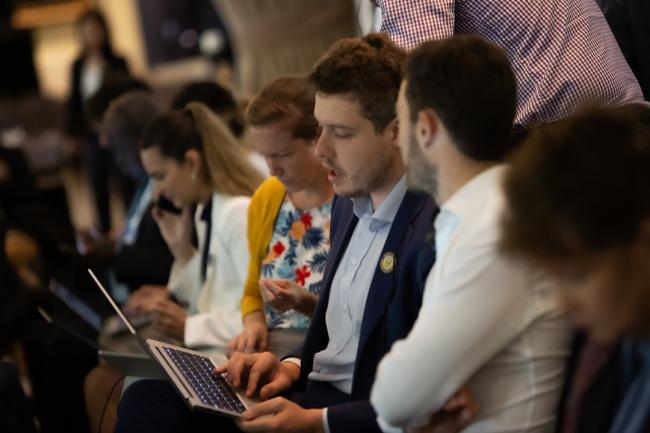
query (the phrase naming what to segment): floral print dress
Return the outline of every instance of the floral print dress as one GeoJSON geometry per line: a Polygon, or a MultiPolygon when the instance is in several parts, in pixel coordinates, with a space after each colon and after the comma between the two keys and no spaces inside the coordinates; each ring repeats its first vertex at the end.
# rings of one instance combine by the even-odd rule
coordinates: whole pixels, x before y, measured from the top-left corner
{"type": "MultiPolygon", "coordinates": [[[[322,278],[330,247],[329,236],[331,212],[331,202],[326,202],[323,206],[303,211],[296,208],[286,196],[275,222],[274,231],[266,258],[262,261],[261,277],[265,278],[290,280],[302,286],[314,294],[320,295],[322,278]]],[[[268,329],[291,328],[306,329],[309,325],[309,318],[298,311],[291,310],[281,313],[273,309],[269,305],[265,305],[265,312],[268,329]]]]}

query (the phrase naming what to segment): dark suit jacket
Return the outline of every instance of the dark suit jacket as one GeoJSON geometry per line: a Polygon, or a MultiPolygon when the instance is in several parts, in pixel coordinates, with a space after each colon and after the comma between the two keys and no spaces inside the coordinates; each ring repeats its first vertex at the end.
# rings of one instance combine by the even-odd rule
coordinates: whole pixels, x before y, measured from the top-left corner
{"type": "MultiPolygon", "coordinates": [[[[69,98],[67,102],[67,117],[65,131],[68,134],[74,136],[86,136],[92,132],[84,113],[84,102],[81,93],[81,76],[84,57],[81,56],[75,60],[72,66],[70,78],[71,84],[69,98]]],[[[110,77],[117,74],[123,74],[128,73],[128,65],[125,59],[116,55],[113,55],[106,58],[105,63],[103,80],[104,82],[110,77]]]]}
{"type": "Polygon", "coordinates": [[[161,235],[159,229],[152,216],[150,206],[144,213],[139,224],[135,241],[132,245],[124,246],[117,253],[112,265],[118,280],[128,286],[132,291],[137,289],[144,284],[166,285],[173,261],[173,257],[161,235]]]}
{"type": "MultiPolygon", "coordinates": [[[[582,396],[579,403],[576,433],[608,433],[624,394],[623,371],[620,353],[620,347],[613,348],[608,358],[582,396]]],[[[562,433],[566,415],[568,400],[571,389],[586,340],[583,333],[577,333],[572,343],[571,353],[568,361],[565,379],[558,409],[558,415],[555,433],[562,433]]]]}
{"type": "MultiPolygon", "coordinates": [[[[391,252],[395,254],[396,264],[392,272],[384,273],[377,264],[366,302],[354,372],[352,391],[350,396],[338,392],[328,385],[310,383],[307,377],[312,370],[314,354],[325,349],[329,340],[325,319],[332,281],[358,220],[353,212],[351,200],[337,197],[332,208],[331,237],[331,249],[323,280],[324,286],[303,346],[301,376],[296,388],[304,394],[297,400],[305,407],[328,407],[329,428],[332,433],[360,431],[367,432],[380,431],[376,421],[376,415],[368,400],[378,364],[396,340],[403,338],[408,334],[419,312],[424,286],[417,269],[422,267],[420,256],[430,248],[426,241],[428,232],[432,231],[432,224],[437,208],[429,196],[419,193],[407,192],[392,225],[382,253],[391,252]],[[330,388],[329,392],[322,388],[330,388]]],[[[425,254],[430,258],[429,269],[433,263],[431,254],[425,254]]]]}

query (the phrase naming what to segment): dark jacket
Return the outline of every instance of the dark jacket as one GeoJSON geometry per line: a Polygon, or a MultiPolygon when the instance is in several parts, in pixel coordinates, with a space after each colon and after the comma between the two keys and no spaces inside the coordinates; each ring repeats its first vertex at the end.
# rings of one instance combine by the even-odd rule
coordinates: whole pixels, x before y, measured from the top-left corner
{"type": "Polygon", "coordinates": [[[144,213],[139,224],[135,241],[132,245],[124,246],[117,252],[112,266],[119,281],[127,285],[132,291],[137,289],[143,284],[166,285],[173,261],[173,257],[163,239],[158,227],[151,214],[151,205],[144,213]]]}
{"type": "Polygon", "coordinates": [[[646,100],[650,100],[650,2],[646,0],[598,0],[601,7],[619,45],[627,61],[638,80],[646,100]]]}
{"type": "MultiPolygon", "coordinates": [[[[623,373],[620,347],[617,346],[611,350],[607,360],[596,374],[591,384],[587,387],[578,404],[578,414],[575,433],[608,433],[616,415],[617,410],[624,396],[623,373]]],[[[556,428],[556,433],[563,433],[568,401],[583,350],[586,344],[586,337],[581,333],[577,333],[572,343],[571,353],[568,361],[565,379],[559,404],[556,428]]]]}
{"type": "MultiPolygon", "coordinates": [[[[81,76],[84,59],[82,55],[73,62],[71,69],[70,81],[71,85],[69,98],[67,102],[67,117],[65,131],[68,135],[84,137],[91,133],[91,128],[86,118],[84,111],[84,102],[81,92],[81,76]]],[[[125,59],[119,56],[113,54],[106,57],[105,62],[103,78],[103,82],[115,75],[128,74],[128,65],[125,59]]]]}
{"type": "Polygon", "coordinates": [[[424,194],[408,192],[402,202],[388,235],[382,253],[391,252],[395,254],[396,266],[392,272],[384,273],[377,264],[368,295],[360,333],[359,347],[356,358],[351,396],[336,392],[323,391],[323,385],[312,386],[307,377],[311,371],[315,354],[325,349],[329,341],[325,318],[332,281],[358,220],[354,214],[351,200],[337,197],[332,210],[331,237],[331,249],[323,280],[324,286],[303,347],[301,375],[296,389],[305,393],[297,400],[306,407],[327,407],[330,433],[360,431],[367,432],[380,431],[376,421],[376,415],[369,401],[369,397],[378,364],[396,340],[406,337],[417,317],[421,304],[424,282],[418,269],[423,267],[420,256],[429,257],[428,269],[433,263],[429,245],[426,241],[437,209],[432,199],[424,194]]]}

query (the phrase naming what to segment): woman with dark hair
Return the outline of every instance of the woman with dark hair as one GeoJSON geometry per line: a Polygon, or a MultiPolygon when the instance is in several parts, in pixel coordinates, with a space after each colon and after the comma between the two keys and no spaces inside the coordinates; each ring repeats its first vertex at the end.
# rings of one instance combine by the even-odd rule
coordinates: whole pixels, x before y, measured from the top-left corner
{"type": "Polygon", "coordinates": [[[174,258],[168,285],[169,292],[151,294],[133,295],[127,304],[127,311],[153,313],[154,325],[164,334],[182,341],[187,347],[202,348],[222,353],[227,343],[241,331],[239,304],[246,276],[248,257],[246,226],[249,198],[263,179],[241,150],[239,143],[225,123],[202,103],[191,103],[183,110],[173,111],[154,120],[145,133],[141,143],[141,160],[154,185],[154,201],[162,195],[183,211],[180,215],[158,208],[154,209],[154,218],[174,258]],[[192,223],[191,208],[197,203],[194,221],[198,238],[198,250],[192,244],[192,223]],[[188,306],[185,310],[169,298],[173,294],[175,298],[188,306]]]}
{"type": "Polygon", "coordinates": [[[111,154],[107,148],[100,147],[99,141],[93,126],[89,122],[84,113],[84,105],[87,100],[94,95],[105,82],[121,75],[128,75],[128,65],[125,59],[117,55],[113,50],[110,39],[110,31],[104,16],[98,10],[89,10],[78,20],[78,32],[82,50],[72,65],[71,72],[71,85],[67,108],[67,115],[66,132],[73,140],[86,148],[88,171],[91,179],[99,221],[100,231],[107,232],[110,228],[110,217],[108,181],[111,154]]]}

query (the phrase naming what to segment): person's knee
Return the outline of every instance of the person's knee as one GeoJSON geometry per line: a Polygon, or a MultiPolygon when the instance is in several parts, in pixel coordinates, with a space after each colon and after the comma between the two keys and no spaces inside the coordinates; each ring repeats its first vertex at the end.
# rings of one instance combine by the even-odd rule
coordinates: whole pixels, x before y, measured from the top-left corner
{"type": "Polygon", "coordinates": [[[174,404],[180,400],[169,383],[163,380],[144,379],[135,382],[125,389],[119,404],[117,412],[116,433],[160,431],[164,430],[163,426],[175,418],[174,404]]]}
{"type": "Polygon", "coordinates": [[[144,379],[135,382],[125,389],[118,408],[118,417],[135,415],[144,413],[147,406],[159,407],[159,403],[161,403],[171,391],[172,396],[178,398],[174,393],[169,382],[162,380],[144,379]]]}

